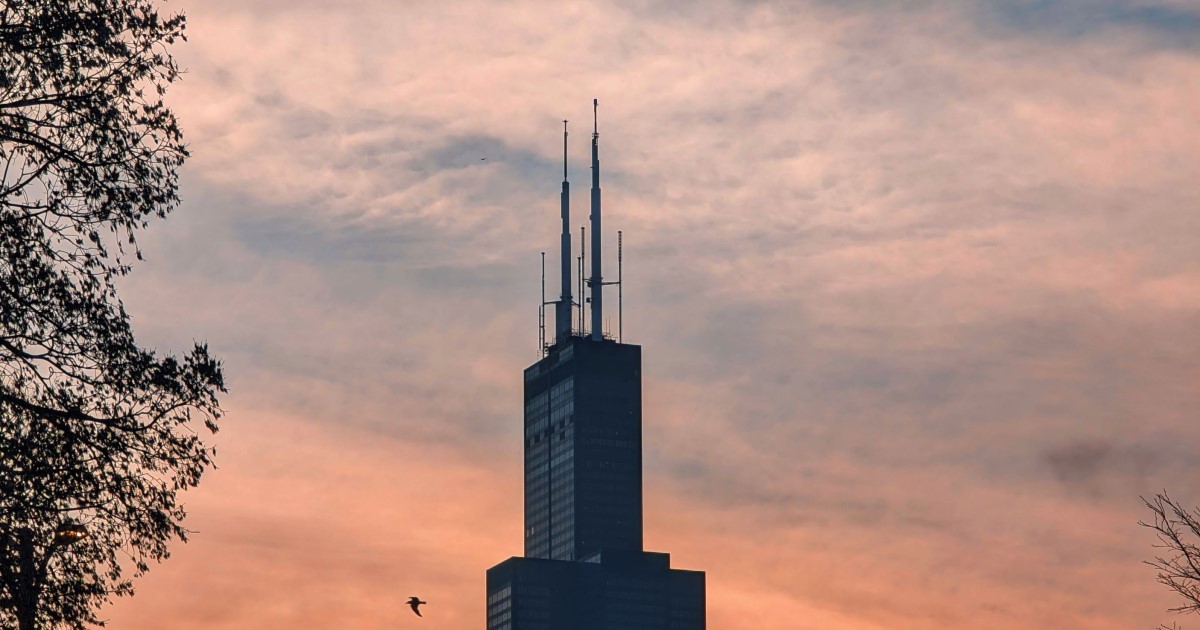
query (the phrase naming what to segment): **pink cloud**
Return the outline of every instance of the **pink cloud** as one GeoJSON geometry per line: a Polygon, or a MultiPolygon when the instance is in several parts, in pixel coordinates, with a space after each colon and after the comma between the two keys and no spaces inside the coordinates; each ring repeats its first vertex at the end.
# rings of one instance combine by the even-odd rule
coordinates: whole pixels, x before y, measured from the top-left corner
{"type": "Polygon", "coordinates": [[[484,569],[520,551],[520,370],[536,356],[537,259],[554,244],[560,119],[572,118],[572,179],[583,187],[588,101],[599,96],[607,224],[626,230],[626,338],[646,346],[647,542],[682,566],[709,571],[710,628],[898,628],[1152,627],[1173,601],[1139,562],[1151,553],[1136,496],[1195,478],[1198,272],[1196,87],[1200,60],[1187,51],[1146,51],[1119,31],[1073,42],[988,36],[963,10],[935,5],[902,13],[813,5],[699,3],[684,15],[658,5],[364,2],[339,8],[308,1],[189,4],[190,42],[179,52],[190,73],[172,96],[192,143],[184,207],[146,242],[151,262],[126,282],[128,301],[142,338],[166,348],[203,335],[227,358],[232,390],[218,469],[188,498],[195,538],[141,582],[139,595],[111,608],[114,628],[392,628],[406,613],[398,604],[418,593],[441,628],[480,628],[484,569]]]}

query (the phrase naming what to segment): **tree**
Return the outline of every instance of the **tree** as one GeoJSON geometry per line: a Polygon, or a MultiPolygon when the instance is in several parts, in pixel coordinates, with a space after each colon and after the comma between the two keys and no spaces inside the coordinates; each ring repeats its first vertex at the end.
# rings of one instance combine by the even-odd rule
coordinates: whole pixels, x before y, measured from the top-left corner
{"type": "Polygon", "coordinates": [[[187,156],[181,131],[162,97],[180,73],[167,47],[183,37],[183,16],[160,17],[154,0],[0,0],[0,627],[85,627],[110,597],[133,594],[132,580],[169,555],[168,544],[187,538],[178,493],[196,485],[215,454],[200,434],[216,431],[221,412],[216,395],[225,391],[220,363],[199,343],[184,357],[163,356],[137,346],[114,284],[141,255],[135,235],[178,206],[177,170],[187,156]],[[84,524],[88,535],[67,548],[64,525],[84,524]]]}
{"type": "Polygon", "coordinates": [[[1184,599],[1184,604],[1169,611],[1181,613],[1200,613],[1200,509],[1189,510],[1181,503],[1173,499],[1164,491],[1149,499],[1141,498],[1154,517],[1151,522],[1139,521],[1139,525],[1151,529],[1156,533],[1159,542],[1155,547],[1162,553],[1146,563],[1157,570],[1157,581],[1179,594],[1184,599]]]}

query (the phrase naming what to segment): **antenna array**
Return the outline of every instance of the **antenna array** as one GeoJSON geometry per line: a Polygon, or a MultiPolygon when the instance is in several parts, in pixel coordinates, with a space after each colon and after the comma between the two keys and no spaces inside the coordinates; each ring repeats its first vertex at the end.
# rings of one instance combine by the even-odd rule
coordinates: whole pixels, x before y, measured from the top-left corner
{"type": "Polygon", "coordinates": [[[567,120],[563,119],[563,178],[561,196],[561,211],[562,231],[560,237],[560,294],[557,300],[547,301],[545,294],[545,252],[542,252],[542,293],[539,314],[539,351],[543,357],[553,344],[547,342],[546,335],[545,306],[555,305],[555,343],[564,342],[572,336],[589,337],[596,342],[612,336],[606,329],[603,317],[603,286],[618,285],[618,317],[617,342],[623,342],[623,234],[618,230],[618,279],[614,282],[605,282],[602,275],[602,240],[600,172],[598,145],[598,99],[593,99],[593,126],[591,160],[592,177],[590,222],[592,231],[591,275],[587,275],[587,226],[581,227],[580,254],[577,258],[577,281],[582,295],[577,302],[573,296],[571,272],[571,248],[568,164],[568,139],[567,120]],[[577,321],[572,310],[578,308],[577,321]]]}

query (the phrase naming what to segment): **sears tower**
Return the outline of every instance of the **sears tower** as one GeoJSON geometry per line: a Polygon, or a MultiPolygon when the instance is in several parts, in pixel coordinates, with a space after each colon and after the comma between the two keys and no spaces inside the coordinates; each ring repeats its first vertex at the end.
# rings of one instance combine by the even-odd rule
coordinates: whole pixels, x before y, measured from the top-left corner
{"type": "Polygon", "coordinates": [[[705,628],[705,573],[670,568],[669,554],[643,551],[641,348],[606,335],[603,329],[603,288],[620,282],[606,282],[602,275],[600,163],[594,101],[594,126],[591,147],[590,271],[583,279],[583,251],[579,257],[580,301],[573,296],[570,220],[570,194],[566,164],[567,132],[563,123],[564,173],[561,196],[560,293],[556,300],[542,304],[555,306],[554,341],[542,344],[542,358],[524,371],[524,557],[512,557],[487,571],[487,630],[701,630],[705,628]]]}

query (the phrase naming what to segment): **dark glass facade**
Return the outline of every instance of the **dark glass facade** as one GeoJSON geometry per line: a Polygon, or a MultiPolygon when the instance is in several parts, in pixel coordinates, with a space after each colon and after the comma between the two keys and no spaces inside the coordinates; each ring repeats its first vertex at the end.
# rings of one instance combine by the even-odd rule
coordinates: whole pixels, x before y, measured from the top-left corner
{"type": "Polygon", "coordinates": [[[552,346],[545,357],[524,371],[525,511],[525,557],[513,557],[487,571],[487,630],[703,630],[705,626],[705,573],[670,568],[669,554],[643,552],[642,515],[641,347],[573,335],[552,346]]]}
{"type": "Polygon", "coordinates": [[[704,572],[670,569],[668,554],[633,551],[596,553],[583,561],[560,561],[530,558],[512,558],[490,569],[487,574],[487,630],[703,630],[705,626],[705,576],[704,572]]]}
{"type": "Polygon", "coordinates": [[[642,550],[641,405],[641,347],[582,337],[571,337],[551,348],[546,357],[525,370],[524,396],[525,406],[525,557],[575,561],[601,549],[642,550]]]}
{"type": "MultiPolygon", "coordinates": [[[[524,557],[513,557],[487,570],[487,630],[705,630],[705,573],[671,568],[669,554],[643,551],[641,346],[620,343],[603,336],[603,288],[609,284],[621,285],[620,237],[617,282],[606,282],[602,276],[600,170],[596,116],[599,101],[593,100],[591,219],[591,276],[585,281],[580,267],[580,292],[586,287],[591,296],[576,301],[572,296],[569,185],[567,178],[567,121],[563,121],[564,178],[561,197],[561,296],[556,302],[545,302],[543,269],[543,306],[555,304],[555,341],[540,360],[524,371],[524,557]],[[591,335],[572,329],[573,310],[577,306],[582,329],[584,309],[590,307],[591,335]]],[[[545,343],[544,312],[541,321],[541,343],[545,343]]],[[[620,328],[620,295],[618,291],[618,332],[620,328]]]]}

